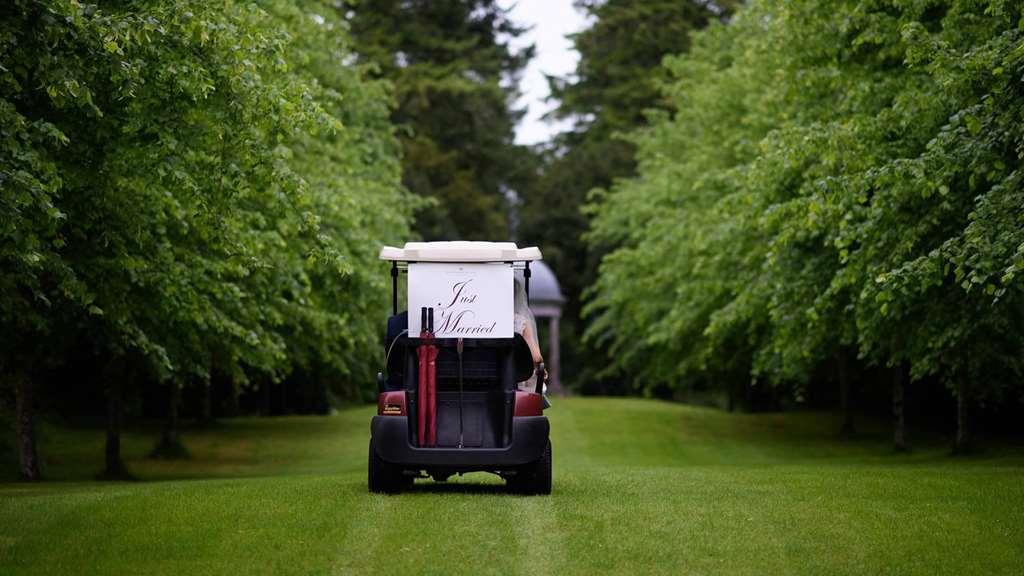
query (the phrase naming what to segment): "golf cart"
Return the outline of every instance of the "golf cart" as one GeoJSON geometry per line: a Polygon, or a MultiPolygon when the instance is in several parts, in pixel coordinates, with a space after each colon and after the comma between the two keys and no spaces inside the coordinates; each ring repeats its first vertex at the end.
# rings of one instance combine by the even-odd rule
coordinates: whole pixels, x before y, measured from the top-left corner
{"type": "Polygon", "coordinates": [[[392,493],[411,487],[417,477],[444,481],[454,474],[483,470],[503,477],[511,491],[524,494],[549,494],[551,490],[551,449],[548,420],[543,414],[543,366],[536,367],[526,340],[515,328],[514,283],[529,294],[530,262],[542,258],[538,248],[518,248],[513,242],[409,242],[402,248],[383,247],[379,258],[391,262],[392,316],[388,319],[385,343],[385,369],[378,374],[378,411],[372,422],[369,448],[368,481],[370,491],[392,493]],[[399,276],[407,276],[408,312],[399,312],[399,276]],[[520,390],[518,384],[536,378],[529,391],[520,390]]]}

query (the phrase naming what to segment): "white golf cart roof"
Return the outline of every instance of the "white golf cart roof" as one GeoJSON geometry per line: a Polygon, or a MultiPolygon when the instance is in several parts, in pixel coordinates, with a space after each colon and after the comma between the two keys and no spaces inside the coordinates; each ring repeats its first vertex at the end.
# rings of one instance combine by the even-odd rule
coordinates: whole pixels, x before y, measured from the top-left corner
{"type": "Polygon", "coordinates": [[[440,241],[438,242],[408,242],[401,248],[386,246],[381,249],[379,258],[383,260],[402,262],[504,262],[533,261],[541,259],[541,251],[536,247],[518,248],[514,242],[452,241],[440,241]]]}

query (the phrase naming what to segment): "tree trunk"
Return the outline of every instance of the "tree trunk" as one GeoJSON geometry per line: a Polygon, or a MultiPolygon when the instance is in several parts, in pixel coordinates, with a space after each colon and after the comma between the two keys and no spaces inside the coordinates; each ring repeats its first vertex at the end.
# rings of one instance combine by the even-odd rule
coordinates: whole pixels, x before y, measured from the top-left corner
{"type": "Polygon", "coordinates": [[[121,432],[123,413],[123,379],[125,375],[121,358],[110,361],[104,374],[106,382],[107,398],[107,424],[105,450],[105,469],[102,476],[109,478],[119,478],[127,475],[121,454],[121,432]]]}
{"type": "Polygon", "coordinates": [[[972,447],[972,441],[970,427],[968,392],[967,373],[962,378],[957,389],[957,430],[954,449],[955,453],[962,454],[970,452],[972,447]]]}
{"type": "Polygon", "coordinates": [[[96,476],[101,480],[129,480],[133,479],[126,467],[122,458],[121,445],[121,433],[123,421],[125,381],[132,377],[128,363],[124,356],[115,356],[108,360],[102,371],[102,376],[107,404],[106,434],[104,451],[105,461],[103,471],[96,476]]]}
{"type": "Polygon", "coordinates": [[[161,438],[151,454],[152,457],[173,459],[188,458],[188,453],[180,439],[179,432],[179,407],[181,395],[181,383],[173,380],[170,384],[168,412],[161,438]]]}
{"type": "Polygon", "coordinates": [[[209,425],[213,422],[212,409],[213,380],[206,383],[201,391],[200,396],[199,422],[203,425],[209,425]]]}
{"type": "Polygon", "coordinates": [[[903,452],[909,451],[909,445],[907,444],[906,437],[904,402],[905,394],[905,372],[902,366],[898,365],[894,368],[893,377],[893,405],[894,427],[894,447],[896,451],[903,452]]]}
{"type": "Polygon", "coordinates": [[[167,445],[179,444],[179,408],[181,392],[181,385],[176,381],[172,381],[170,385],[170,394],[167,418],[163,433],[163,442],[167,445]]]}
{"type": "Polygon", "coordinates": [[[20,477],[27,481],[38,481],[41,477],[34,426],[33,401],[33,383],[27,374],[23,373],[14,374],[16,398],[16,430],[20,461],[20,477]]]}
{"type": "Polygon", "coordinates": [[[270,416],[271,412],[271,384],[269,380],[264,380],[261,385],[261,394],[262,398],[261,407],[261,416],[270,416]]]}
{"type": "Polygon", "coordinates": [[[229,379],[226,383],[227,389],[226,387],[227,394],[224,398],[224,402],[222,406],[223,410],[225,416],[230,417],[238,416],[240,412],[239,399],[239,392],[234,382],[229,379]]]}
{"type": "Polygon", "coordinates": [[[855,430],[853,408],[849,360],[847,352],[843,349],[839,354],[838,360],[839,364],[839,377],[841,408],[843,413],[843,422],[840,433],[841,436],[848,437],[855,434],[855,430]]]}

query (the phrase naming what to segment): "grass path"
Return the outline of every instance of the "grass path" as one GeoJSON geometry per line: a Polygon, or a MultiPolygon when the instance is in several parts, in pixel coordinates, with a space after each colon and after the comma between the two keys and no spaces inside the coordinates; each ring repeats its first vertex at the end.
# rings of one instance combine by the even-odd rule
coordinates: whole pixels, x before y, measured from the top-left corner
{"type": "Polygon", "coordinates": [[[908,456],[890,453],[881,435],[848,443],[834,440],[835,418],[824,414],[732,415],[706,409],[633,399],[561,399],[551,412],[556,480],[551,498],[504,495],[501,483],[488,475],[469,475],[447,484],[418,483],[414,491],[398,496],[370,495],[365,488],[366,445],[371,408],[352,409],[327,418],[239,419],[214,430],[189,432],[185,438],[194,458],[185,462],[158,462],[142,458],[153,437],[130,434],[125,440],[130,466],[144,482],[100,483],[87,480],[102,457],[102,433],[88,430],[47,430],[44,439],[52,482],[36,485],[0,483],[0,574],[364,574],[368,573],[479,574],[1020,574],[1024,565],[1024,451],[1006,448],[971,459],[950,459],[941,446],[920,449],[908,456]]]}

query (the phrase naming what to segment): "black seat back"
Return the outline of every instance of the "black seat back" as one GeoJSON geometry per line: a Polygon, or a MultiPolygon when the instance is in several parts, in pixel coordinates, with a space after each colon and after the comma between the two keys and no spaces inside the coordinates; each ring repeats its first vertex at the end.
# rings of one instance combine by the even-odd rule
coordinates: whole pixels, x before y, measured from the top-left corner
{"type": "MultiPolygon", "coordinates": [[[[386,381],[388,390],[400,390],[403,386],[406,363],[405,357],[407,344],[408,316],[407,310],[388,318],[384,346],[386,357],[386,381]]],[[[481,385],[500,382],[502,369],[500,365],[500,356],[495,348],[465,348],[463,356],[463,381],[479,383],[481,385]]],[[[514,336],[513,349],[516,381],[525,381],[533,375],[534,366],[529,348],[523,336],[517,333],[514,336]]],[[[456,351],[451,348],[444,348],[439,351],[437,363],[437,375],[440,380],[456,379],[458,360],[456,351]]]]}

